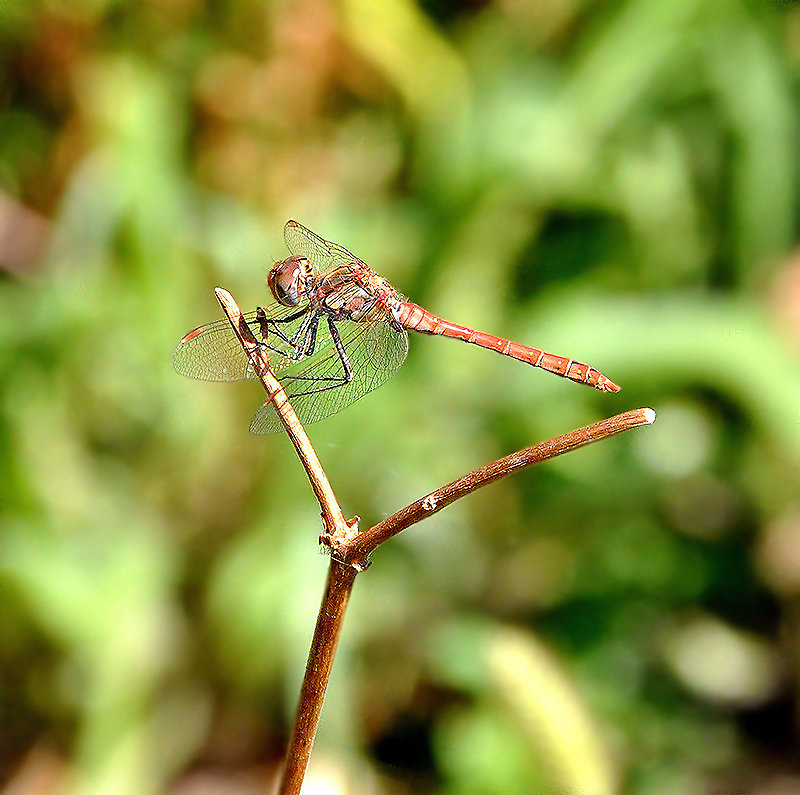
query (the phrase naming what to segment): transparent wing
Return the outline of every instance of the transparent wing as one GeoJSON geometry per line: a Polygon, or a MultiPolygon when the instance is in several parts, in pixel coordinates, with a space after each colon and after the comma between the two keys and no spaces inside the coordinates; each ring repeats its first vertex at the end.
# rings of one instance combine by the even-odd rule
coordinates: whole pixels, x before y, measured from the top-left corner
{"type": "MultiPolygon", "coordinates": [[[[175,348],[172,359],[173,367],[179,374],[196,379],[214,381],[233,381],[256,377],[255,373],[230,324],[225,318],[194,329],[185,335],[175,348]]],[[[265,341],[254,311],[242,315],[256,339],[267,343],[266,350],[272,367],[277,372],[284,370],[298,362],[296,349],[271,330],[265,341]]],[[[286,307],[276,303],[265,310],[268,318],[282,320],[297,311],[297,307],[286,307]]],[[[291,339],[305,319],[304,315],[292,321],[278,324],[270,328],[279,329],[283,336],[291,339]]],[[[319,323],[316,350],[320,350],[332,342],[326,323],[319,323]]]]}
{"type": "MultiPolygon", "coordinates": [[[[352,382],[327,389],[322,388],[326,382],[320,379],[339,377],[343,372],[342,364],[335,347],[331,346],[309,358],[297,371],[287,373],[281,379],[293,406],[303,424],[316,422],[342,410],[392,377],[405,360],[408,348],[408,339],[406,331],[397,332],[386,322],[360,323],[341,321],[336,324],[340,331],[348,360],[353,370],[352,382]],[[321,389],[310,394],[297,394],[314,388],[315,380],[321,389]]],[[[273,406],[267,402],[258,409],[249,428],[255,434],[268,434],[283,431],[283,426],[273,406]]]]}
{"type": "Polygon", "coordinates": [[[291,254],[305,256],[319,272],[324,272],[334,267],[354,263],[361,263],[362,261],[345,248],[335,243],[325,240],[297,222],[290,219],[285,225],[284,234],[286,244],[291,254]]]}

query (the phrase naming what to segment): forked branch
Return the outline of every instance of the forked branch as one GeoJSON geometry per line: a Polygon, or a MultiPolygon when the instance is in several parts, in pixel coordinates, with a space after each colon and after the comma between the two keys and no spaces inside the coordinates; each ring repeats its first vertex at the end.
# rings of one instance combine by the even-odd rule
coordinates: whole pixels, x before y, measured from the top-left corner
{"type": "Polygon", "coordinates": [[[488,484],[522,469],[548,460],[578,448],[655,421],[655,412],[648,408],[633,410],[567,433],[492,462],[428,494],[359,535],[357,528],[358,516],[349,522],[345,520],[323,468],[280,383],[273,373],[261,346],[252,334],[232,296],[221,288],[216,288],[217,297],[246,353],[279,415],[307,473],[321,509],[325,530],[320,540],[330,549],[332,557],[326,587],[320,607],[301,691],[300,699],[279,790],[280,795],[296,795],[300,791],[308,764],[342,625],[356,575],[369,565],[369,555],[381,544],[399,532],[432,515],[453,502],[488,484]]]}
{"type": "Polygon", "coordinates": [[[436,490],[405,507],[368,530],[333,548],[326,590],[321,604],[303,683],[294,727],[279,791],[280,795],[296,795],[300,790],[308,763],[348,599],[357,573],[369,566],[369,554],[394,535],[432,515],[453,502],[490,483],[524,468],[546,461],[575,449],[655,421],[655,412],[647,407],[627,412],[570,432],[504,457],[474,471],[436,490]]]}

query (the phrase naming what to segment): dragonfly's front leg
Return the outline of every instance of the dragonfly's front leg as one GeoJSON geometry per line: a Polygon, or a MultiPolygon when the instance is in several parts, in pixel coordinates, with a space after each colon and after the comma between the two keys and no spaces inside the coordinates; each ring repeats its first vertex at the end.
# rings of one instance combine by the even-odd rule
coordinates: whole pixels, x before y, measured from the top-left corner
{"type": "Polygon", "coordinates": [[[311,313],[304,309],[284,318],[269,318],[263,308],[257,307],[256,316],[263,345],[272,351],[293,360],[297,361],[313,353],[316,343],[316,336],[319,318],[311,313]],[[289,323],[305,315],[306,317],[292,336],[287,336],[280,328],[278,324],[289,323]],[[285,345],[278,347],[268,341],[271,336],[276,337],[285,345]]]}

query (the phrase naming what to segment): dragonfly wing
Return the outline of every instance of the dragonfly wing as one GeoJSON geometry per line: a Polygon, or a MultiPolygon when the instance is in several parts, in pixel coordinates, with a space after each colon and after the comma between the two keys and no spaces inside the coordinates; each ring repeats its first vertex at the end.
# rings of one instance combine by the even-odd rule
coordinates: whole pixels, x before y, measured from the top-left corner
{"type": "MultiPolygon", "coordinates": [[[[296,372],[289,372],[280,379],[302,424],[317,422],[340,411],[387,381],[404,362],[408,348],[408,336],[404,330],[397,332],[387,322],[355,323],[340,321],[338,325],[353,372],[353,379],[348,383],[306,394],[296,394],[313,389],[314,379],[335,378],[343,373],[342,363],[335,347],[331,346],[312,357],[296,372]]],[[[249,429],[256,434],[268,434],[283,431],[283,425],[272,405],[266,402],[257,410],[249,429]]]]}
{"type": "Polygon", "coordinates": [[[341,265],[348,265],[352,263],[361,263],[361,260],[341,245],[326,240],[295,221],[289,220],[285,226],[284,235],[287,246],[291,254],[305,256],[317,270],[322,272],[341,265]]]}
{"type": "MultiPolygon", "coordinates": [[[[172,359],[173,367],[178,373],[195,379],[213,381],[233,381],[256,377],[255,373],[230,324],[225,318],[194,329],[185,335],[175,348],[172,359]]],[[[272,367],[277,371],[283,370],[297,362],[297,357],[291,358],[290,353],[295,353],[294,348],[274,333],[269,333],[267,340],[267,351],[272,367]]],[[[256,312],[249,312],[242,316],[257,340],[264,341],[261,327],[256,318],[256,312]]],[[[268,317],[279,319],[289,316],[295,309],[276,304],[265,310],[268,317]]],[[[277,325],[284,336],[291,338],[303,321],[301,317],[293,321],[277,325]]],[[[319,341],[325,343],[325,336],[319,341]]]]}

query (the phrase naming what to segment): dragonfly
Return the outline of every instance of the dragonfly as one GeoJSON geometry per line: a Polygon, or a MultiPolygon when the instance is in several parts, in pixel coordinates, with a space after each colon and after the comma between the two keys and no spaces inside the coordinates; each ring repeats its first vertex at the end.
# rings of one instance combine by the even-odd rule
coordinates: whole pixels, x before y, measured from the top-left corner
{"type": "MultiPolygon", "coordinates": [[[[342,410],[389,379],[404,362],[408,349],[408,331],[441,336],[473,344],[604,392],[619,392],[618,385],[589,365],[445,320],[403,297],[391,284],[343,246],[325,239],[291,219],[285,224],[284,237],[291,256],[274,264],[265,280],[276,303],[243,315],[303,424],[314,423],[342,410]]],[[[227,320],[220,320],[193,329],[180,340],[173,353],[173,368],[183,376],[210,381],[234,381],[258,377],[227,320]]],[[[281,432],[284,427],[269,400],[259,407],[249,427],[256,435],[281,432]]]]}

